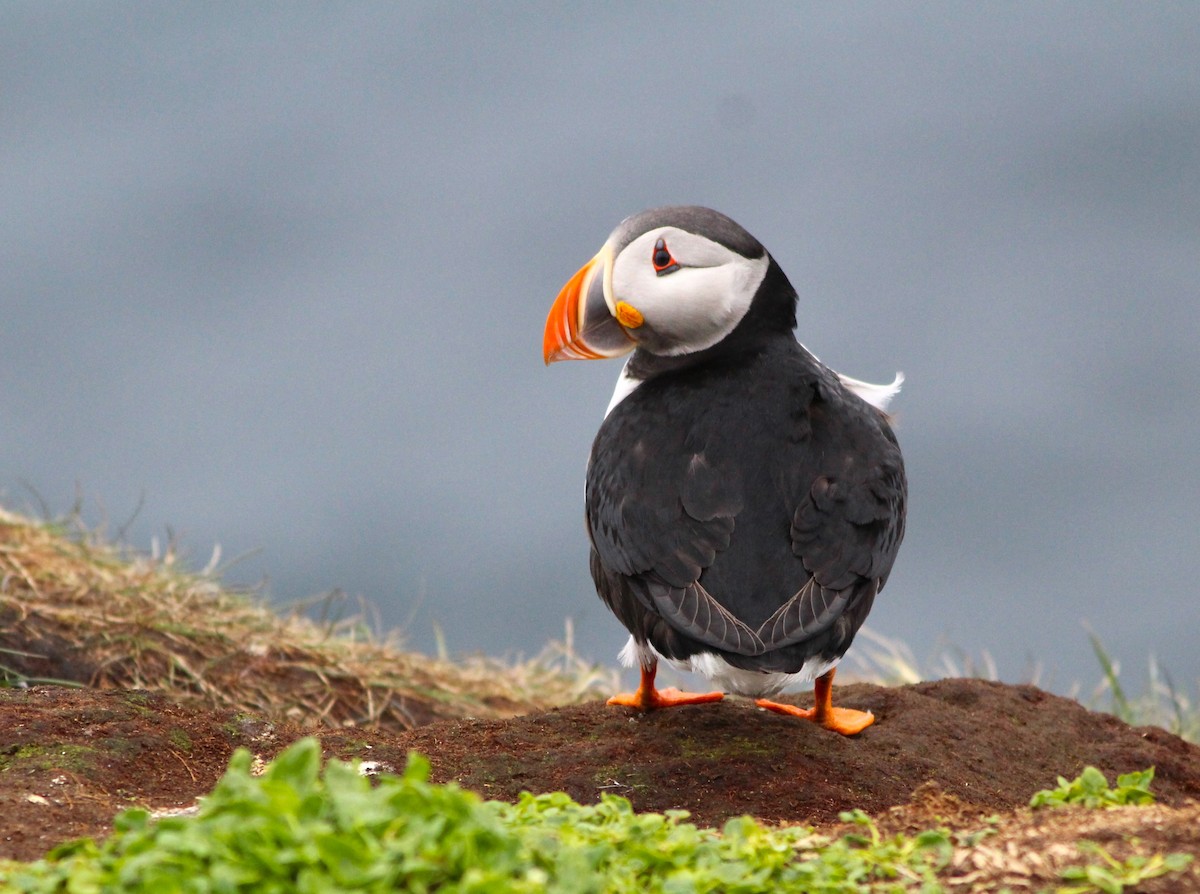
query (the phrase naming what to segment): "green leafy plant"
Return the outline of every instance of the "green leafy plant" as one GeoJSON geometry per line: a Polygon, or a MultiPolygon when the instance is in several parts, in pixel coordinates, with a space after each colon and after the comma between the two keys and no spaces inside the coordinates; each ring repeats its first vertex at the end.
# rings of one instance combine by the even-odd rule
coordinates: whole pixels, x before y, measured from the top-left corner
{"type": "Polygon", "coordinates": [[[1058,890],[1058,894],[1090,894],[1096,890],[1106,894],[1122,894],[1128,886],[1135,886],[1146,880],[1182,871],[1192,862],[1192,855],[1183,853],[1155,854],[1148,857],[1134,856],[1125,861],[1118,860],[1097,844],[1084,841],[1078,845],[1081,851],[1094,854],[1100,858],[1101,862],[1070,867],[1062,871],[1062,879],[1074,883],[1058,890]]]}
{"type": "Polygon", "coordinates": [[[927,830],[912,836],[897,834],[889,838],[884,838],[869,815],[858,809],[839,814],[839,820],[856,824],[861,829],[860,833],[847,835],[834,844],[830,851],[846,848],[847,856],[862,866],[861,878],[889,879],[893,878],[922,883],[926,889],[936,885],[936,873],[948,866],[953,856],[954,848],[949,831],[944,829],[927,830]]]}
{"type": "Polygon", "coordinates": [[[35,864],[9,864],[0,889],[38,894],[128,892],[267,892],[386,891],[451,892],[665,892],[801,892],[829,894],[881,886],[885,890],[937,890],[936,873],[948,864],[954,848],[946,831],[884,837],[865,813],[856,810],[843,816],[857,830],[836,840],[804,827],[764,827],[750,817],[731,818],[720,831],[687,824],[685,811],[638,814],[623,797],[606,796],[596,805],[582,806],[563,793],[524,796],[515,804],[486,801],[455,786],[430,784],[428,762],[413,754],[403,774],[367,780],[348,764],[331,760],[322,773],[319,744],[308,738],[281,753],[259,778],[251,775],[251,755],[242,749],[196,815],[153,820],[144,810],[127,810],[116,819],[114,833],[100,845],[86,838],[60,847],[35,864]]]}
{"type": "Polygon", "coordinates": [[[1088,766],[1072,781],[1061,776],[1057,778],[1058,788],[1038,791],[1031,799],[1030,806],[1034,808],[1076,805],[1092,808],[1147,804],[1153,803],[1155,799],[1149,788],[1154,775],[1154,767],[1118,776],[1116,788],[1110,788],[1104,775],[1096,767],[1088,766]]]}
{"type": "MultiPolygon", "coordinates": [[[[951,871],[956,847],[972,846],[943,829],[885,836],[868,814],[856,809],[840,815],[852,831],[838,837],[821,835],[806,827],[767,827],[748,817],[731,818],[720,831],[686,823],[686,812],[636,813],[626,799],[608,795],[594,805],[580,805],[564,793],[524,794],[516,804],[488,801],[455,786],[430,783],[428,761],[414,753],[402,774],[365,778],[354,766],[333,759],[323,769],[319,744],[306,738],[283,752],[258,777],[251,775],[251,753],[238,750],[228,771],[195,815],[154,819],[138,808],[118,815],[112,836],[100,844],[86,838],[59,847],[35,864],[0,864],[0,891],[27,894],[266,894],[344,892],[438,892],[442,894],[634,894],[747,894],[764,891],[840,894],[847,892],[942,892],[939,876],[951,871]]],[[[1188,862],[1179,855],[1140,857],[1121,862],[1098,850],[1100,860],[1068,870],[1064,877],[1078,891],[1121,891],[1121,886],[1182,869],[1188,862]]]]}
{"type": "Polygon", "coordinates": [[[15,872],[9,883],[22,892],[236,892],[419,891],[539,891],[540,877],[522,853],[521,842],[504,828],[494,811],[482,809],[479,797],[453,787],[428,784],[428,763],[414,756],[402,776],[384,778],[376,788],[348,764],[332,760],[321,775],[321,754],[316,740],[306,738],[279,755],[260,778],[251,776],[251,753],[240,749],[233,757],[228,771],[194,817],[170,817],[153,822],[144,810],[128,810],[117,817],[114,834],[101,845],[84,839],[53,850],[47,859],[15,872]]]}

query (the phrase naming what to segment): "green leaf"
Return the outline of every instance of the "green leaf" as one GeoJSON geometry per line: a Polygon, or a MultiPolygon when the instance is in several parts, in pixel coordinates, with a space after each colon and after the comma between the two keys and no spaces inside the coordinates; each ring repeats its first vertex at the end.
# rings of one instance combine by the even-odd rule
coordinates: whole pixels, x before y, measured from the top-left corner
{"type": "Polygon", "coordinates": [[[1030,806],[1036,808],[1051,806],[1081,805],[1090,808],[1154,803],[1155,798],[1148,788],[1155,772],[1153,767],[1143,771],[1124,774],[1118,777],[1116,788],[1110,789],[1103,774],[1095,767],[1087,766],[1075,780],[1068,781],[1063,777],[1058,777],[1058,788],[1036,792],[1031,799],[1030,806]]]}
{"type": "MultiPolygon", "coordinates": [[[[413,754],[402,774],[363,779],[350,764],[333,760],[322,771],[320,750],[315,740],[305,740],[282,752],[260,777],[250,776],[250,753],[240,751],[197,815],[152,821],[144,811],[127,811],[102,846],[86,840],[61,847],[43,861],[19,868],[20,891],[32,893],[241,894],[322,894],[331,891],[529,894],[551,891],[561,894],[693,894],[747,894],[764,891],[840,894],[851,890],[940,892],[938,876],[949,865],[954,849],[950,833],[942,828],[885,837],[868,813],[856,809],[842,815],[855,831],[837,839],[817,834],[809,827],[767,828],[748,816],[729,819],[720,831],[696,827],[683,811],[635,813],[627,799],[604,795],[596,805],[580,805],[563,793],[521,796],[515,804],[486,801],[453,785],[430,784],[428,760],[413,754]]],[[[1187,865],[1186,854],[1118,862],[1094,849],[1092,863],[1063,876],[1089,890],[1161,875],[1187,865]]],[[[1151,777],[1147,772],[1122,776],[1118,790],[1146,791],[1151,777]]],[[[1100,796],[1108,787],[1090,778],[1061,785],[1100,796]]]]}

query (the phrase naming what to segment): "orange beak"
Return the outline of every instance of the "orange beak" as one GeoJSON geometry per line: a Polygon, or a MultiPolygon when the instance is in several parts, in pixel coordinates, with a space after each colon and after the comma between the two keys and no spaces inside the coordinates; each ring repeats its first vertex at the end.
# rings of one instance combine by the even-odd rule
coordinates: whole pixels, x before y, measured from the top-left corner
{"type": "Polygon", "coordinates": [[[610,250],[606,247],[573,276],[561,290],[548,315],[544,334],[543,353],[546,364],[561,360],[580,359],[602,359],[624,355],[635,347],[632,337],[610,311],[606,297],[606,282],[611,260],[610,250]]]}

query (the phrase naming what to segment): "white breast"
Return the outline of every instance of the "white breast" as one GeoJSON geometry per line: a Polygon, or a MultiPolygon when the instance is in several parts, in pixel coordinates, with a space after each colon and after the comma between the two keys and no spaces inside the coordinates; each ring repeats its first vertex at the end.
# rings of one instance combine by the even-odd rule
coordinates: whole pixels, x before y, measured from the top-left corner
{"type": "Polygon", "coordinates": [[[605,417],[626,397],[636,389],[640,385],[642,380],[631,377],[628,372],[628,360],[617,382],[613,395],[605,412],[605,417]]]}

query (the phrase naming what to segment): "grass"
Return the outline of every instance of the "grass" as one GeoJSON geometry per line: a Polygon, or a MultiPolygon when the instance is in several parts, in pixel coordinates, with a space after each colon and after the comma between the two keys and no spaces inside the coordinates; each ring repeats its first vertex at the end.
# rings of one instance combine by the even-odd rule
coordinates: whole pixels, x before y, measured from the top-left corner
{"type": "Polygon", "coordinates": [[[479,655],[456,661],[404,651],[400,643],[372,635],[361,615],[318,623],[299,610],[282,616],[250,592],[236,592],[220,586],[214,562],[201,573],[185,570],[173,548],[147,556],[107,543],[73,519],[45,524],[0,510],[0,685],[12,686],[42,683],[163,691],[276,721],[409,728],[441,717],[503,717],[592,698],[615,687],[616,672],[589,665],[574,654],[570,635],[533,658],[508,661],[479,655]]]}
{"type": "MultiPolygon", "coordinates": [[[[1088,633],[1101,673],[1101,678],[1088,697],[1081,697],[1078,685],[1073,695],[1090,708],[1112,714],[1132,726],[1159,726],[1191,742],[1200,742],[1200,702],[1177,685],[1151,655],[1148,664],[1149,686],[1140,695],[1130,696],[1120,680],[1121,666],[1108,652],[1094,633],[1088,633]]],[[[839,671],[839,679],[864,681],[885,685],[904,685],[944,677],[968,677],[991,680],[999,679],[996,664],[986,651],[978,661],[958,649],[946,648],[924,667],[905,643],[879,634],[864,626],[858,634],[859,643],[847,656],[845,672],[839,671]]],[[[1028,682],[1036,686],[1042,670],[1039,665],[1031,668],[1028,682]]]]}
{"type": "Polygon", "coordinates": [[[1160,726],[1190,741],[1200,742],[1200,706],[1184,691],[1179,689],[1151,655],[1148,664],[1149,688],[1139,696],[1129,697],[1120,681],[1120,665],[1107,652],[1095,634],[1090,634],[1091,643],[1104,676],[1092,696],[1091,704],[1134,726],[1160,726]]]}

